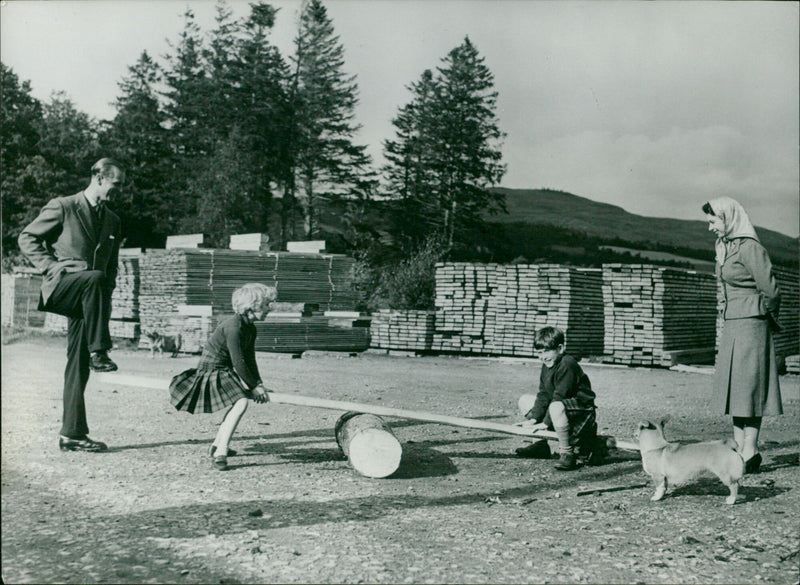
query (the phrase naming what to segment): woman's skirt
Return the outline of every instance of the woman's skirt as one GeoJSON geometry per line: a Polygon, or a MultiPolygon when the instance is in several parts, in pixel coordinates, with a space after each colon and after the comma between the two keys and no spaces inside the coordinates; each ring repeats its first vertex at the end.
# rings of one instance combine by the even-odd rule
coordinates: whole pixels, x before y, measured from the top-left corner
{"type": "Polygon", "coordinates": [[[783,413],[777,366],[772,335],[766,318],[725,319],[716,361],[713,402],[714,410],[737,417],[761,417],[765,415],[778,415],[783,413]]]}
{"type": "Polygon", "coordinates": [[[231,406],[241,398],[252,398],[250,394],[233,371],[225,369],[197,370],[193,368],[184,371],[174,377],[170,384],[170,402],[179,411],[183,410],[192,413],[212,413],[231,406]]]}

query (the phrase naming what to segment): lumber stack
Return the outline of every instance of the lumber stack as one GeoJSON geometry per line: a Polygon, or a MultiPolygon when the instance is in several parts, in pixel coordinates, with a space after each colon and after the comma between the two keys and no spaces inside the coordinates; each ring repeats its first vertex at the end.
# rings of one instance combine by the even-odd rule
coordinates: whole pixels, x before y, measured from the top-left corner
{"type": "Polygon", "coordinates": [[[24,327],[42,327],[45,322],[45,315],[38,310],[42,278],[39,274],[31,273],[2,274],[2,322],[3,326],[24,327]]]}
{"type": "Polygon", "coordinates": [[[301,314],[289,315],[268,315],[264,321],[256,323],[257,334],[255,350],[284,353],[301,353],[307,350],[358,352],[366,350],[369,346],[369,320],[363,318],[356,312],[349,318],[325,313],[306,315],[301,314]]]}
{"type": "Polygon", "coordinates": [[[278,289],[277,303],[311,306],[318,312],[298,313],[275,317],[270,315],[265,322],[257,323],[258,336],[255,349],[262,351],[279,351],[295,353],[311,349],[339,351],[363,351],[369,345],[369,330],[364,321],[354,309],[359,297],[351,285],[352,259],[343,255],[286,253],[238,250],[196,249],[173,249],[169,250],[149,250],[141,256],[139,308],[142,332],[154,330],[167,335],[181,334],[186,342],[183,351],[196,346],[198,352],[215,325],[232,314],[231,295],[236,289],[249,282],[260,282],[278,289]],[[188,315],[186,307],[209,307],[203,314],[188,315]]]}
{"type": "Polygon", "coordinates": [[[139,338],[139,293],[140,281],[139,258],[141,254],[141,250],[120,250],[116,286],[112,294],[112,309],[109,324],[109,328],[112,338],[135,339],[139,338]]]}
{"type": "Polygon", "coordinates": [[[43,329],[48,332],[59,334],[66,334],[68,327],[68,321],[67,317],[53,313],[45,312],[44,315],[44,322],[43,329]]]}
{"type": "Polygon", "coordinates": [[[109,320],[109,330],[110,336],[114,339],[121,339],[138,340],[140,336],[140,323],[132,321],[113,320],[109,320]]]}
{"type": "Polygon", "coordinates": [[[773,271],[781,293],[781,301],[779,319],[782,331],[775,335],[774,339],[776,355],[789,356],[800,353],[800,278],[798,271],[774,266],[773,271]]]}
{"type": "Polygon", "coordinates": [[[230,236],[229,248],[233,250],[245,250],[268,251],[270,246],[269,241],[269,235],[262,233],[251,233],[249,234],[238,234],[230,236]]]}
{"type": "Polygon", "coordinates": [[[800,354],[796,354],[794,355],[790,355],[785,358],[786,369],[788,374],[800,374],[800,354]]]}
{"type": "MultiPolygon", "coordinates": [[[[140,326],[142,335],[139,344],[140,348],[149,348],[145,334],[152,332],[167,335],[183,334],[178,306],[190,304],[208,305],[208,295],[201,294],[208,281],[207,271],[204,281],[201,267],[196,266],[206,257],[191,255],[180,249],[169,250],[148,250],[141,255],[139,264],[140,272],[139,305],[140,326]],[[189,297],[193,297],[194,303],[189,303],[189,297]]],[[[210,261],[205,268],[210,267],[210,261]]]]}
{"type": "Polygon", "coordinates": [[[608,363],[639,365],[669,366],[679,362],[691,363],[694,358],[703,361],[713,356],[715,327],[716,287],[714,275],[693,271],[638,264],[605,264],[602,268],[605,329],[603,360],[608,363]]]}
{"type": "Polygon", "coordinates": [[[139,287],[140,283],[139,264],[139,256],[120,256],[116,281],[116,286],[112,294],[112,309],[111,318],[122,320],[139,320],[139,287]]]}
{"type": "Polygon", "coordinates": [[[431,351],[435,325],[435,315],[434,311],[412,310],[397,311],[393,310],[381,310],[373,314],[370,329],[371,338],[370,347],[381,349],[389,349],[422,352],[431,351]]]}
{"type": "Polygon", "coordinates": [[[534,356],[534,332],[545,326],[557,326],[566,332],[569,351],[577,357],[601,354],[603,336],[601,274],[598,269],[580,269],[552,264],[530,265],[514,265],[455,263],[439,263],[436,267],[436,318],[432,347],[434,351],[491,355],[534,356]]]}

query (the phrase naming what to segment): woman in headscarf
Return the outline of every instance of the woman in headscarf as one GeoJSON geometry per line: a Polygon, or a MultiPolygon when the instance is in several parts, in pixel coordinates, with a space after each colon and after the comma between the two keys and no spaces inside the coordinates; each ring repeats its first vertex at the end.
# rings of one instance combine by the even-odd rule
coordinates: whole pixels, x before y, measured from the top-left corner
{"type": "Polygon", "coordinates": [[[716,273],[722,288],[724,325],[717,356],[714,383],[714,406],[732,416],[734,437],[744,460],[746,473],[758,473],[762,458],[758,450],[758,439],[763,415],[783,414],[772,333],[781,329],[778,323],[780,295],[772,270],[772,265],[767,252],[760,242],[745,210],[738,202],[728,197],[719,197],[702,205],[711,231],[716,234],[716,273]]]}

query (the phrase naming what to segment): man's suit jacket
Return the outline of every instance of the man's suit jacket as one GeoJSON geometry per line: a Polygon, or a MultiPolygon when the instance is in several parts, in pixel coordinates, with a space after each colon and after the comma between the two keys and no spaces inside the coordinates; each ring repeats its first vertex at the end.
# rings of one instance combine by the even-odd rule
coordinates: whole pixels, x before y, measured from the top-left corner
{"type": "Polygon", "coordinates": [[[96,232],[89,203],[82,191],[74,195],[52,199],[42,209],[36,219],[23,229],[18,239],[20,250],[43,275],[39,310],[43,309],[63,274],[87,270],[99,270],[104,272],[106,277],[106,292],[110,296],[116,284],[120,238],[120,218],[106,207],[101,224],[96,232]]]}

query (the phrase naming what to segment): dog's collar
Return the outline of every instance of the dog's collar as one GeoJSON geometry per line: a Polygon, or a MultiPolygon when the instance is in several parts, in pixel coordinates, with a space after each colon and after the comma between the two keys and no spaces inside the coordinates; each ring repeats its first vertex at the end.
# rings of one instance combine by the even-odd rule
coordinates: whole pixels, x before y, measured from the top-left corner
{"type": "Polygon", "coordinates": [[[640,449],[640,453],[643,454],[644,454],[652,452],[658,450],[662,450],[667,445],[663,445],[660,447],[658,447],[641,451],[640,449]]]}

